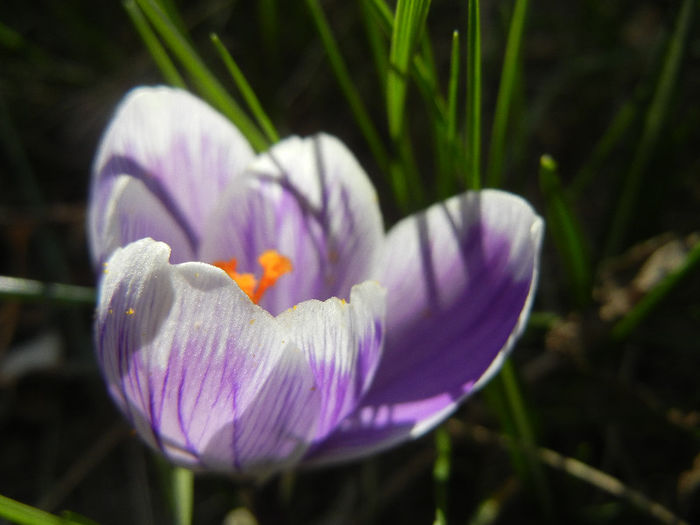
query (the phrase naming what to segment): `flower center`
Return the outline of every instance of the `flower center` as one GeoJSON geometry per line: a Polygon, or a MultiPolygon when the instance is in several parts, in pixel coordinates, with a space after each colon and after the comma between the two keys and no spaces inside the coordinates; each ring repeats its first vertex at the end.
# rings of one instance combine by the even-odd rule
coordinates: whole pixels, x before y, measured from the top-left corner
{"type": "Polygon", "coordinates": [[[274,250],[267,250],[258,257],[258,262],[263,269],[262,276],[258,279],[251,273],[236,273],[237,260],[233,257],[228,261],[216,261],[211,264],[225,271],[239,286],[250,298],[254,303],[258,304],[267,289],[274,286],[279,277],[292,271],[292,264],[290,259],[280,254],[274,250]]]}

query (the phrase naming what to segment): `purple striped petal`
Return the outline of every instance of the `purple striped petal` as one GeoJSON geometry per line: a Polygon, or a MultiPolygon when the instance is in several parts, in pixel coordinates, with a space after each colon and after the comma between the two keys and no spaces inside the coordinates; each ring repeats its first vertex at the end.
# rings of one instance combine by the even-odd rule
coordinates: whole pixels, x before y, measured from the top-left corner
{"type": "Polygon", "coordinates": [[[314,437],[321,404],[321,396],[306,358],[272,316],[251,302],[224,272],[210,265],[195,262],[173,265],[168,264],[169,249],[165,244],[143,239],[116,251],[107,263],[101,284],[96,323],[96,342],[98,358],[111,394],[145,441],[176,463],[190,467],[229,472],[241,472],[261,476],[296,463],[314,437]]]}
{"type": "Polygon", "coordinates": [[[383,347],[386,291],[376,282],[366,282],[352,288],[349,302],[335,298],[322,302],[314,300],[305,302],[280,314],[277,319],[292,335],[295,342],[307,357],[313,371],[321,396],[321,414],[314,440],[318,442],[334,429],[337,424],[353,410],[371,383],[378,365],[383,347]]]}
{"type": "Polygon", "coordinates": [[[187,238],[193,253],[197,250],[206,218],[214,207],[221,193],[230,181],[241,174],[254,155],[252,149],[240,132],[227,120],[202,101],[183,90],[165,87],[135,89],[129,93],[121,103],[102,139],[93,168],[89,225],[92,254],[98,265],[109,256],[108,246],[104,238],[107,219],[105,212],[114,196],[117,176],[126,175],[139,179],[168,212],[187,238]]]}
{"type": "Polygon", "coordinates": [[[292,260],[293,272],[281,278],[277,285],[268,291],[260,304],[274,314],[308,299],[323,300],[333,296],[348,298],[353,285],[364,281],[369,277],[379,258],[384,238],[383,226],[375,192],[365,173],[345,146],[334,137],[323,134],[308,138],[291,137],[279,143],[251,163],[245,182],[231,184],[206,227],[207,235],[203,242],[200,259],[206,261],[237,259],[239,272],[259,273],[257,258],[264,251],[274,249],[292,260]]]}
{"type": "Polygon", "coordinates": [[[538,273],[543,223],[526,202],[518,197],[499,191],[488,190],[457,196],[400,222],[389,233],[382,282],[388,289],[386,349],[373,384],[357,411],[348,417],[321,447],[312,452],[309,459],[320,462],[341,460],[370,453],[424,433],[450,414],[462,400],[496,371],[522,329],[530,308],[538,273]]]}
{"type": "Polygon", "coordinates": [[[192,261],[195,257],[187,237],[175,219],[161,201],[150,192],[143,182],[130,176],[123,175],[116,178],[112,191],[112,196],[102,214],[104,222],[101,238],[101,251],[106,254],[139,239],[150,237],[168,244],[171,249],[171,262],[176,263],[192,261]]]}

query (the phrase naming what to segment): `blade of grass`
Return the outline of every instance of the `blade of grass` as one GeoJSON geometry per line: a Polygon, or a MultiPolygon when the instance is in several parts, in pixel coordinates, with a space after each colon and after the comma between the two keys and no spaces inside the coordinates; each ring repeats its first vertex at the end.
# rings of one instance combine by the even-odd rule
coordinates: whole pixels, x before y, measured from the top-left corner
{"type": "Polygon", "coordinates": [[[444,100],[440,91],[439,80],[436,67],[434,54],[428,29],[424,22],[423,29],[419,35],[418,43],[420,47],[417,53],[414,54],[414,60],[412,64],[421,63],[421,67],[424,72],[425,81],[428,82],[432,90],[439,99],[439,105],[444,105],[444,100]]]}
{"type": "Polygon", "coordinates": [[[447,120],[447,138],[452,143],[456,138],[458,122],[457,113],[457,97],[459,81],[460,43],[459,32],[455,30],[452,36],[451,58],[450,65],[450,71],[448,85],[447,120]]]}
{"type": "Polygon", "coordinates": [[[404,109],[407,91],[408,71],[417,46],[418,40],[423,30],[430,5],[430,0],[398,0],[393,24],[389,60],[389,67],[386,90],[387,115],[389,131],[392,140],[398,141],[404,130],[404,109]]]}
{"type": "Polygon", "coordinates": [[[141,9],[161,38],[171,51],[178,59],[183,67],[190,75],[201,93],[206,98],[233,122],[250,142],[254,149],[261,151],[268,147],[268,143],[264,136],[209,70],[182,33],[180,32],[166,14],[154,0],[136,0],[141,9]]]}
{"type": "Polygon", "coordinates": [[[528,4],[527,0],[516,0],[511,19],[507,41],[495,111],[490,144],[486,184],[491,187],[500,187],[502,181],[503,163],[506,155],[505,150],[505,140],[509,119],[511,102],[517,77],[518,64],[520,60],[520,52],[527,12],[528,4]]]}
{"type": "Polygon", "coordinates": [[[160,43],[134,0],[126,0],[123,5],[132,22],[143,41],[150,54],[167,83],[174,86],[186,89],[186,85],[164,48],[160,43]]]}
{"type": "Polygon", "coordinates": [[[381,94],[386,94],[386,80],[388,69],[388,49],[383,40],[379,24],[375,21],[375,17],[371,3],[374,0],[361,0],[360,4],[362,17],[376,70],[381,94]]]}
{"type": "Polygon", "coordinates": [[[28,300],[31,301],[50,301],[59,303],[74,304],[94,305],[96,298],[95,289],[88,287],[54,283],[46,283],[38,281],[26,279],[4,276],[0,276],[0,298],[28,300]]]}
{"type": "Polygon", "coordinates": [[[391,35],[393,31],[394,16],[390,8],[384,0],[368,0],[370,6],[382,28],[387,36],[391,35]]]}
{"type": "Polygon", "coordinates": [[[435,432],[435,441],[436,457],[433,468],[433,476],[435,487],[435,496],[436,512],[433,525],[447,525],[448,486],[449,482],[451,466],[451,439],[448,431],[444,426],[440,426],[435,432]]]}
{"type": "Polygon", "coordinates": [[[270,142],[274,143],[279,141],[279,136],[274,126],[264,111],[256,95],[240,69],[217,35],[213,32],[210,36],[211,40],[234,81],[254,117],[270,142]]]}
{"type": "Polygon", "coordinates": [[[194,488],[194,476],[191,470],[179,467],[173,467],[171,474],[171,484],[173,507],[176,525],[190,525],[192,522],[193,496],[194,488]]]}
{"type": "Polygon", "coordinates": [[[0,494],[0,517],[21,525],[81,525],[81,521],[76,521],[72,519],[59,517],[36,508],[19,502],[4,496],[0,494]]]}
{"type": "MultiPolygon", "coordinates": [[[[440,108],[441,113],[445,112],[446,103],[444,99],[437,89],[437,75],[432,57],[432,51],[426,38],[421,39],[422,46],[420,54],[414,53],[411,65],[411,72],[414,76],[415,81],[420,85],[426,86],[430,86],[432,95],[435,99],[433,102],[436,107],[440,108]]],[[[394,24],[394,20],[390,9],[383,0],[365,0],[368,10],[368,14],[372,16],[384,34],[389,38],[393,32],[394,24]]],[[[385,70],[386,75],[389,70],[389,65],[385,70]]]]}
{"type": "Polygon", "coordinates": [[[477,189],[481,188],[480,172],[481,126],[481,54],[479,0],[468,0],[467,63],[467,70],[466,141],[466,145],[468,156],[466,173],[467,177],[466,184],[467,189],[477,189]]]}
{"type": "Polygon", "coordinates": [[[580,223],[568,202],[557,175],[557,164],[549,155],[543,155],[540,160],[540,171],[539,176],[540,188],[546,202],[547,214],[547,222],[560,257],[562,259],[574,300],[579,309],[585,307],[591,299],[592,275],[592,268],[590,257],[580,223]]]}
{"type": "Polygon", "coordinates": [[[446,170],[438,171],[437,188],[437,197],[443,200],[454,193],[456,175],[461,164],[459,156],[460,150],[457,138],[458,116],[457,118],[460,53],[459,48],[460,44],[459,33],[455,30],[452,36],[452,42],[446,113],[446,124],[444,145],[447,149],[446,156],[446,170]]]}
{"type": "MultiPolygon", "coordinates": [[[[502,385],[505,396],[516,432],[515,436],[525,445],[530,448],[536,448],[535,434],[531,424],[529,416],[524,403],[513,366],[510,360],[506,360],[497,379],[502,385]]],[[[528,472],[528,476],[533,483],[535,492],[544,513],[548,518],[553,518],[553,509],[552,498],[544,471],[540,463],[532,456],[525,454],[523,460],[528,472]]]]}
{"type": "Polygon", "coordinates": [[[612,255],[620,250],[634,213],[647,166],[656,147],[668,110],[673,92],[678,76],[693,17],[695,0],[684,0],[679,11],[674,32],[671,36],[653,97],[646,114],[643,131],[624,182],[621,195],[613,218],[605,250],[606,255],[612,255]]]}
{"type": "Polygon", "coordinates": [[[697,242],[691,249],[687,255],[683,264],[664,278],[651,290],[620,320],[615,324],[611,332],[613,339],[620,341],[626,339],[637,326],[647,318],[650,313],[654,310],[669,293],[681,283],[683,279],[697,269],[700,265],[700,242],[697,242]]]}
{"type": "Polygon", "coordinates": [[[352,79],[348,69],[343,59],[336,41],[329,26],[318,0],[307,0],[307,4],[327,54],[331,66],[342,91],[348,102],[355,119],[367,142],[380,169],[385,173],[389,173],[390,165],[390,158],[384,147],[377,131],[372,122],[352,79]]]}

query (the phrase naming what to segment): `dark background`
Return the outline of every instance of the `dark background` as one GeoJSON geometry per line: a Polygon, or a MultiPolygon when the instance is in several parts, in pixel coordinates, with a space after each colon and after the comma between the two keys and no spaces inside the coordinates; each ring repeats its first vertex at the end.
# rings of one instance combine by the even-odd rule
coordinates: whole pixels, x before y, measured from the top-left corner
{"type": "MultiPolygon", "coordinates": [[[[515,100],[510,130],[505,186],[527,197],[543,213],[545,204],[536,179],[540,155],[550,153],[557,161],[565,185],[588,163],[596,144],[623,103],[634,100],[638,108],[631,126],[593,173],[592,181],[573,203],[598,266],[598,294],[586,308],[574,308],[552,240],[546,239],[536,312],[554,312],[560,321],[531,326],[512,357],[537,431],[537,443],[607,473],[691,522],[700,520],[700,390],[697,385],[700,368],[700,275],[692,272],[623,343],[609,341],[610,322],[599,308],[618,293],[636,300],[632,279],[661,245],[674,239],[687,247],[700,219],[700,35],[694,22],[662,132],[651,153],[633,224],[625,240],[626,255],[603,259],[600,250],[639,139],[680,1],[532,1],[523,48],[522,90],[515,100]]],[[[97,143],[115,105],[130,87],[163,82],[119,2],[4,0],[0,12],[0,275],[93,286],[94,280],[86,249],[84,219],[90,166],[97,143]]],[[[0,299],[0,494],[56,512],[67,508],[104,524],[171,522],[159,462],[128,430],[108,398],[93,359],[90,336],[92,307],[0,299]],[[47,333],[39,357],[18,371],[6,364],[47,333]]],[[[217,31],[238,62],[281,134],[310,134],[322,130],[338,135],[349,145],[378,186],[388,225],[399,216],[339,89],[304,2],[278,2],[277,25],[267,34],[255,1],[177,2],[198,51],[228,88],[233,86],[209,42],[208,33],[217,31]]],[[[197,477],[194,523],[221,523],[228,510],[247,505],[263,523],[431,523],[434,515],[432,468],[435,447],[431,436],[353,465],[287,475],[259,487],[218,477],[197,477]]],[[[453,449],[448,511],[449,523],[469,523],[489,497],[499,510],[495,523],[657,523],[656,518],[622,498],[605,493],[601,479],[584,482],[559,468],[544,467],[551,505],[541,503],[530,481],[515,474],[507,448],[496,439],[502,429],[492,407],[478,394],[448,423],[453,449]]],[[[357,3],[329,0],[322,3],[363,97],[377,123],[384,123],[384,109],[357,3]]],[[[482,4],[484,141],[488,139],[512,3],[498,0],[482,4]]],[[[466,30],[466,2],[434,0],[427,22],[443,84],[446,80],[452,29],[466,30]]],[[[423,177],[430,182],[431,150],[421,122],[419,97],[412,91],[408,107],[417,109],[413,129],[416,158],[423,177]]]]}

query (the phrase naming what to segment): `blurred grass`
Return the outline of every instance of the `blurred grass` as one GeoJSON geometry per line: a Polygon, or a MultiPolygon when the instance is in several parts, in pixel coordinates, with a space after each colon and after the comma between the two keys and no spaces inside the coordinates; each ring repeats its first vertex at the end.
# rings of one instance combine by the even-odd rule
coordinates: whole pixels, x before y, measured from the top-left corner
{"type": "MultiPolygon", "coordinates": [[[[280,134],[329,130],[348,142],[376,183],[390,224],[404,213],[467,187],[502,186],[526,196],[549,219],[536,313],[505,374],[489,388],[500,393],[494,402],[475,396],[454,417],[474,431],[448,424],[434,435],[359,464],[298,474],[292,482],[255,487],[216,478],[197,478],[194,496],[193,523],[220,523],[231,508],[249,508],[261,523],[429,523],[539,523],[548,516],[565,523],[699,522],[700,395],[695,375],[700,366],[698,245],[690,243],[672,268],[658,262],[648,241],[666,233],[681,240],[699,229],[700,72],[694,67],[700,48],[694,3],[607,2],[409,2],[309,0],[305,3],[136,0],[97,11],[89,2],[76,0],[40,11],[15,1],[0,5],[0,96],[5,102],[0,140],[0,275],[26,278],[0,290],[0,369],[18,345],[45,330],[59,328],[66,346],[61,361],[52,368],[0,380],[0,492],[25,503],[41,502],[118,417],[109,402],[90,356],[77,350],[89,336],[90,308],[80,306],[90,295],[91,274],[84,245],[83,208],[91,154],[115,103],[128,88],[143,83],[190,84],[240,125],[260,150],[280,134]],[[55,301],[74,297],[70,308],[54,312],[55,301]],[[395,6],[412,15],[393,21],[395,6]],[[230,72],[238,92],[229,94],[230,72]],[[209,35],[221,36],[213,47],[209,35]]],[[[168,523],[171,517],[156,465],[143,461],[144,449],[132,438],[121,437],[56,504],[105,523],[168,523]]]]}

